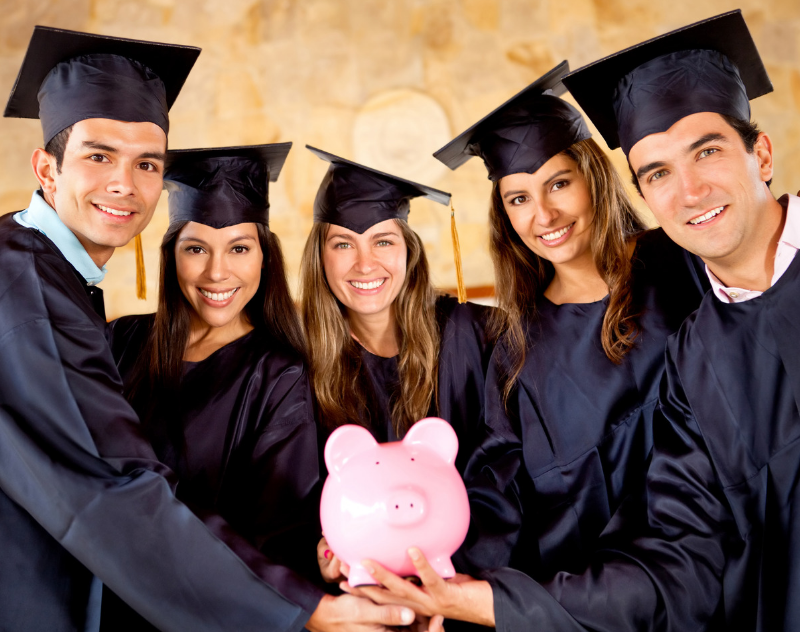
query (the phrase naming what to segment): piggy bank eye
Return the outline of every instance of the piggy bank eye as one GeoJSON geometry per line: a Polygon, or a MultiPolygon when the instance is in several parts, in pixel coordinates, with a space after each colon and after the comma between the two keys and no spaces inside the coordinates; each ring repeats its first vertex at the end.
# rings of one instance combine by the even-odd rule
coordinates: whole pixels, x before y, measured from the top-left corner
{"type": "Polygon", "coordinates": [[[376,461],[375,464],[378,465],[381,463],[378,461],[376,461]]]}
{"type": "Polygon", "coordinates": [[[412,461],[415,461],[415,458],[413,457],[412,456],[410,460],[412,461]]]}

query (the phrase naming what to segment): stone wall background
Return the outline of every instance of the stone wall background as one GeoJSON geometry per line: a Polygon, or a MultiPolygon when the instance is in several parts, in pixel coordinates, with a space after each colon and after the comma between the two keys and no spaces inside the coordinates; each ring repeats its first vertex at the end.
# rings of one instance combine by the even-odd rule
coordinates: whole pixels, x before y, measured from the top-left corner
{"type": "MultiPolygon", "coordinates": [[[[295,143],[279,181],[271,189],[271,227],[281,238],[293,288],[296,282],[300,255],[311,222],[314,194],[327,166],[303,148],[306,143],[454,193],[467,286],[494,285],[487,245],[486,214],[490,185],[481,162],[476,158],[452,173],[430,156],[444,143],[565,58],[575,68],[644,39],[733,8],[741,7],[775,87],[775,92],[753,102],[754,117],[775,140],[777,169],[772,190],[777,194],[800,189],[800,0],[673,0],[665,4],[634,0],[28,0],[0,0],[0,95],[11,91],[34,24],[201,46],[203,51],[172,111],[170,148],[186,148],[291,141],[295,143]]],[[[119,250],[110,261],[104,287],[109,317],[155,309],[159,241],[167,225],[165,194],[151,224],[143,234],[148,274],[148,301],[135,300],[132,245],[119,250]]],[[[26,207],[36,183],[29,166],[31,151],[43,141],[38,121],[0,118],[0,207],[4,213],[26,207]]],[[[413,201],[410,223],[424,240],[438,286],[454,287],[455,279],[447,209],[426,200],[413,201]]],[[[610,153],[617,167],[628,173],[621,151],[610,153]]]]}

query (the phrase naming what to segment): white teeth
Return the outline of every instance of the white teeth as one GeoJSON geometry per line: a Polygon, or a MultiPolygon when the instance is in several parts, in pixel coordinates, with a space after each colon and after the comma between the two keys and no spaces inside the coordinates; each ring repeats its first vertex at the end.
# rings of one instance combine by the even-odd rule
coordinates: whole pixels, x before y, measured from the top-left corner
{"type": "Polygon", "coordinates": [[[377,288],[383,285],[386,279],[381,279],[379,280],[373,281],[365,283],[356,281],[349,281],[349,283],[358,289],[362,289],[366,290],[373,289],[377,288]]]}
{"type": "Polygon", "coordinates": [[[705,222],[722,212],[725,206],[721,206],[706,213],[689,221],[690,224],[694,225],[705,222]]]}
{"type": "Polygon", "coordinates": [[[96,204],[97,208],[107,213],[117,216],[128,216],[132,213],[128,211],[123,211],[112,209],[108,207],[103,206],[99,204],[96,204]]]}
{"type": "Polygon", "coordinates": [[[224,293],[215,293],[209,292],[203,289],[199,289],[202,295],[212,300],[217,301],[222,301],[226,300],[235,294],[239,287],[224,293]]]}
{"type": "Polygon", "coordinates": [[[557,231],[547,234],[541,236],[542,239],[546,241],[551,241],[559,238],[568,232],[574,223],[568,226],[561,229],[557,231]]]}

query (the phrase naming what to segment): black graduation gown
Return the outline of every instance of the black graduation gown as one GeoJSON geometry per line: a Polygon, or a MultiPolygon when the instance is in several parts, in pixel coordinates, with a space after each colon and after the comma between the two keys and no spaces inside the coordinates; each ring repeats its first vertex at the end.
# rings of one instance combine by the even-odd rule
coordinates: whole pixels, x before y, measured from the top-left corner
{"type": "MultiPolygon", "coordinates": [[[[310,578],[319,576],[315,547],[319,539],[319,477],[317,436],[309,382],[303,361],[292,351],[283,350],[266,336],[253,331],[198,362],[186,362],[179,390],[170,396],[154,394],[143,388],[132,403],[159,459],[173,470],[178,477],[177,497],[195,511],[219,514],[229,525],[263,552],[270,560],[292,568],[310,578]]],[[[109,324],[108,335],[112,351],[124,383],[129,383],[154,321],[154,314],[120,318],[109,324]]],[[[105,591],[102,628],[111,631],[146,628],[126,605],[105,591]]],[[[281,592],[289,595],[299,587],[298,601],[309,601],[318,591],[312,584],[296,586],[290,580],[281,592]]],[[[283,569],[278,569],[273,580],[281,585],[283,569]]]]}
{"type": "Polygon", "coordinates": [[[458,556],[462,566],[472,572],[509,565],[541,581],[560,571],[581,572],[587,565],[601,533],[626,497],[641,494],[652,446],[653,415],[656,408],[666,340],[699,305],[707,282],[699,260],[677,246],[659,229],[640,235],[633,256],[633,299],[641,329],[634,347],[618,366],[608,359],[601,345],[601,329],[608,299],[586,304],[555,305],[542,296],[537,302],[537,316],[528,326],[528,353],[516,386],[504,410],[498,383],[498,367],[508,367],[505,345],[498,345],[487,381],[487,426],[483,441],[469,465],[466,479],[474,513],[468,542],[458,556]]]}
{"type": "Polygon", "coordinates": [[[653,460],[647,476],[647,523],[632,530],[638,537],[626,537],[624,527],[606,533],[590,571],[578,576],[561,574],[543,587],[504,570],[489,578],[495,589],[495,607],[507,631],[522,625],[560,629],[623,630],[691,630],[792,631],[800,629],[800,523],[794,515],[794,501],[800,502],[800,408],[800,257],[796,257],[782,277],[761,296],[739,304],[724,304],[709,292],[698,310],[668,342],[665,374],[661,387],[659,415],[655,419],[653,460]]]}
{"type": "MultiPolygon", "coordinates": [[[[473,449],[475,436],[483,422],[485,377],[493,347],[487,340],[485,329],[492,308],[472,303],[459,304],[456,298],[441,295],[436,302],[436,315],[441,337],[438,376],[438,407],[432,404],[428,415],[442,417],[453,426],[459,439],[459,449],[456,465],[461,473],[473,449]]],[[[374,396],[376,407],[370,411],[370,421],[365,424],[379,443],[399,440],[391,424],[391,405],[399,390],[398,357],[385,358],[374,355],[360,347],[364,372],[374,396]]]]}
{"type": "Polygon", "coordinates": [[[296,603],[259,578],[266,566],[264,558],[218,518],[209,520],[207,527],[181,503],[176,502],[170,485],[173,475],[157,458],[142,434],[136,415],[121,393],[121,381],[105,338],[105,319],[94,309],[100,290],[90,288],[49,239],[37,231],[18,225],[10,214],[0,218],[0,543],[0,618],[3,630],[65,632],[96,630],[99,624],[99,585],[93,574],[135,605],[137,609],[164,630],[300,630],[322,594],[311,603],[296,603]]]}

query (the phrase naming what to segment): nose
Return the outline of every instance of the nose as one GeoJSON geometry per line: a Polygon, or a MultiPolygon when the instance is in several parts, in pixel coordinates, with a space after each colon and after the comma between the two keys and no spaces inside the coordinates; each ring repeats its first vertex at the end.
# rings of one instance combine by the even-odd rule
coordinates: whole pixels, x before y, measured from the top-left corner
{"type": "Polygon", "coordinates": [[[536,222],[543,226],[548,227],[556,223],[560,214],[558,210],[550,204],[543,201],[538,201],[536,204],[536,222]]]}
{"type": "Polygon", "coordinates": [[[410,526],[418,523],[424,520],[427,514],[427,508],[424,494],[421,490],[413,488],[398,490],[391,494],[387,500],[387,522],[392,525],[397,526],[410,526]]]}
{"type": "Polygon", "coordinates": [[[376,268],[374,256],[370,248],[365,249],[359,248],[357,254],[357,258],[355,263],[354,270],[359,274],[367,274],[376,268]]]}
{"type": "Polygon", "coordinates": [[[230,275],[226,254],[214,253],[209,257],[205,275],[211,280],[215,282],[221,282],[228,278],[230,275]]]}
{"type": "Polygon", "coordinates": [[[681,189],[682,202],[685,207],[693,207],[701,205],[702,201],[709,195],[710,188],[706,181],[693,168],[686,168],[681,170],[679,178],[681,189]]]}
{"type": "Polygon", "coordinates": [[[111,178],[107,185],[106,189],[109,193],[113,193],[122,196],[132,195],[136,189],[134,180],[133,167],[124,161],[121,161],[116,164],[111,178]]]}

